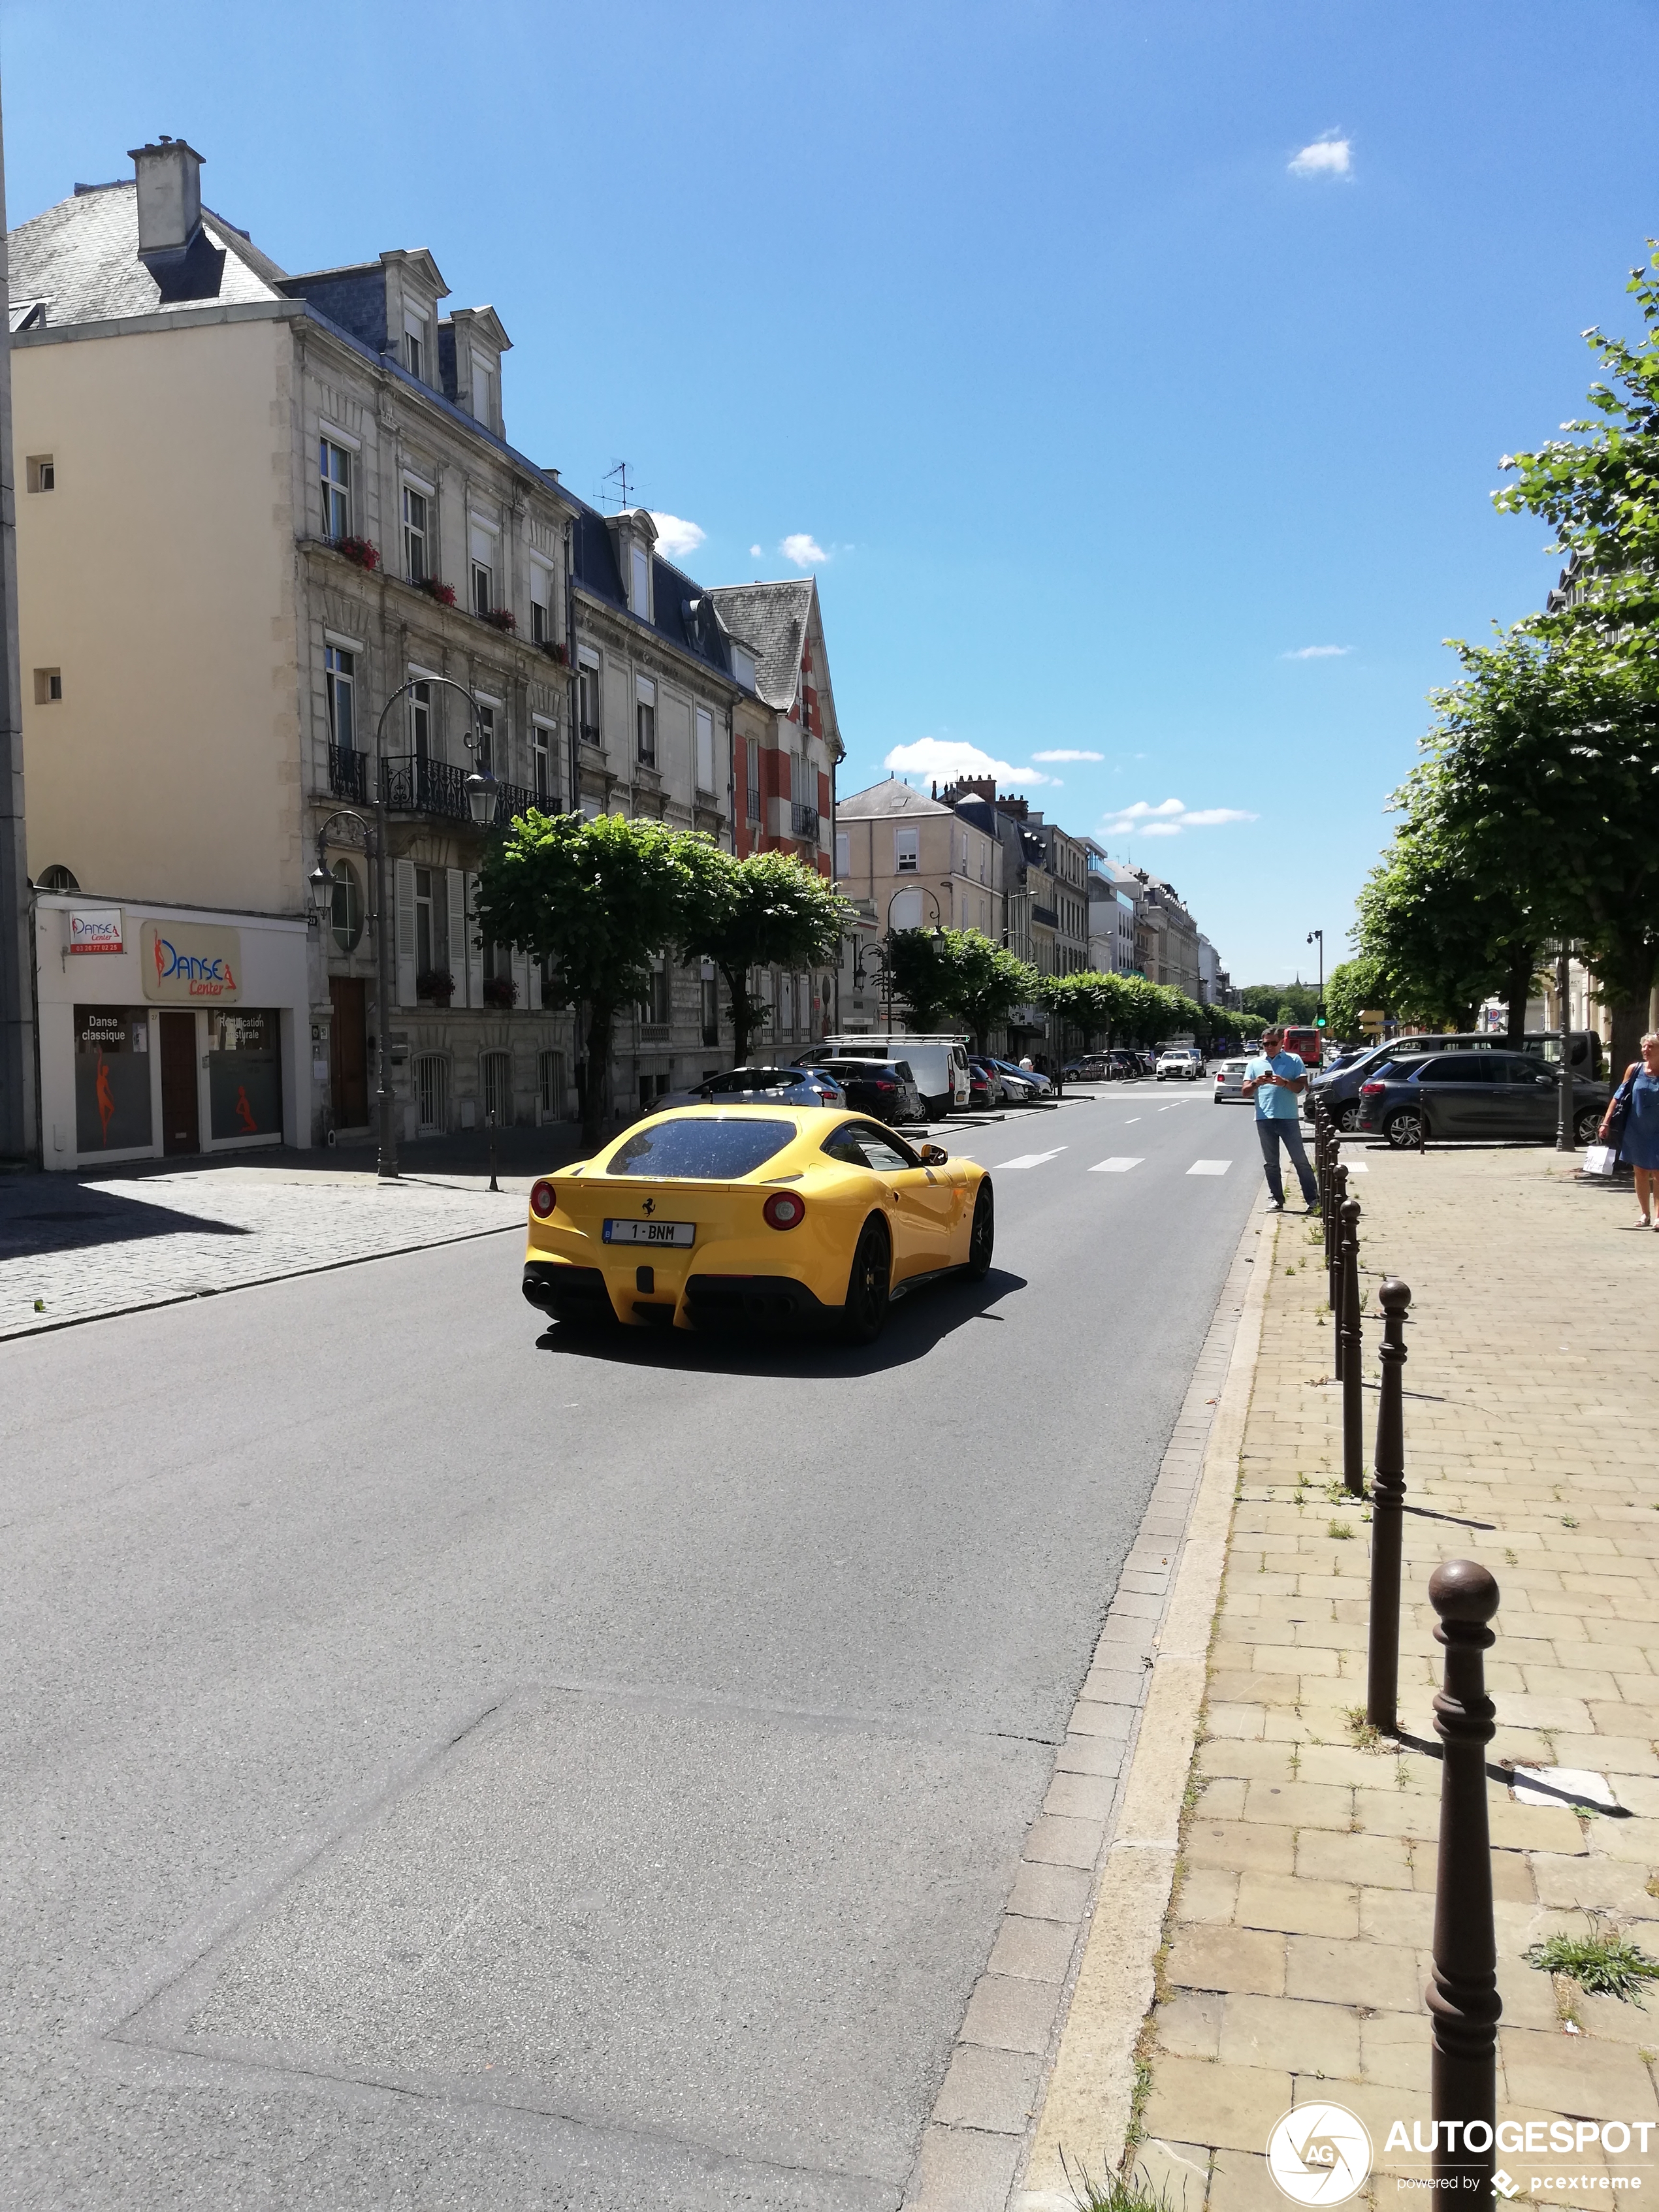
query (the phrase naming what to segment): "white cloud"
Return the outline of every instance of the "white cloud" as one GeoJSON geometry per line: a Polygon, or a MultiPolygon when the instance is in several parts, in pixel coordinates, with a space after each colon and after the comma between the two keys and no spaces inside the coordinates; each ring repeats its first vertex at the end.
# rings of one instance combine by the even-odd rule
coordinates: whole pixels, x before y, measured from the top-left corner
{"type": "Polygon", "coordinates": [[[1032,755],[1033,761],[1042,763],[1099,763],[1105,757],[1101,752],[1082,750],[1056,749],[1039,751],[1032,755]]]}
{"type": "Polygon", "coordinates": [[[706,533],[698,525],[670,514],[652,511],[652,520],[657,527],[659,549],[668,560],[678,560],[693,552],[705,542],[706,533]]]}
{"type": "Polygon", "coordinates": [[[1345,656],[1352,651],[1350,647],[1334,645],[1316,645],[1288,651],[1279,657],[1294,660],[1308,660],[1345,656]]]}
{"type": "Polygon", "coordinates": [[[1346,178],[1352,175],[1351,140],[1328,134],[1304,147],[1288,164],[1290,174],[1307,178],[1346,178]]]}
{"type": "Polygon", "coordinates": [[[793,565],[804,568],[829,562],[830,556],[809,532],[797,532],[786,537],[781,542],[781,551],[793,565]]]}
{"type": "Polygon", "coordinates": [[[750,549],[750,556],[757,559],[763,557],[763,548],[759,544],[752,544],[750,549]]]}
{"type": "Polygon", "coordinates": [[[884,765],[891,770],[944,781],[969,776],[990,777],[1005,787],[1021,782],[1032,785],[1047,785],[1055,781],[1031,767],[1021,768],[994,757],[969,743],[927,738],[892,749],[884,758],[884,765]]]}
{"type": "Polygon", "coordinates": [[[1155,805],[1141,800],[1118,810],[1102,824],[1103,835],[1111,837],[1176,836],[1184,830],[1257,819],[1255,813],[1229,808],[1190,809],[1176,798],[1170,798],[1155,805]]]}

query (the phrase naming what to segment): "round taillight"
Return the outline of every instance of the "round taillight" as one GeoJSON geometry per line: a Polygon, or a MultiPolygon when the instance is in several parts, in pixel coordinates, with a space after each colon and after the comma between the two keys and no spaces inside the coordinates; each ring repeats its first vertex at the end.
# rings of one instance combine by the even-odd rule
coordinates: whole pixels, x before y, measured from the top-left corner
{"type": "Polygon", "coordinates": [[[555,1212],[556,1201],[555,1188],[550,1182],[544,1179],[537,1182],[532,1187],[530,1195],[530,1208],[538,1218],[545,1219],[555,1212]]]}
{"type": "Polygon", "coordinates": [[[805,1209],[803,1199],[792,1193],[780,1190],[769,1196],[763,1208],[763,1218],[774,1230],[785,1231],[793,1228],[804,1219],[805,1209]]]}

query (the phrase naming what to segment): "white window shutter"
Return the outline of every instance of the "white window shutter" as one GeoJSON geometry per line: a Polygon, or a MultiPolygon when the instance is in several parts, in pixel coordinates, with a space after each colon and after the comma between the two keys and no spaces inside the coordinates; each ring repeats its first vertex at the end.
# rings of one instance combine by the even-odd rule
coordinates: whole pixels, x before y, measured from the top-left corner
{"type": "Polygon", "coordinates": [[[528,954],[515,946],[511,952],[511,974],[517,988],[516,1006],[526,1009],[530,1003],[530,961],[528,954]]]}
{"type": "Polygon", "coordinates": [[[452,868],[447,870],[447,935],[450,969],[456,986],[454,1003],[467,1006],[465,932],[465,872],[452,868]]]}
{"type": "Polygon", "coordinates": [[[530,1010],[538,1011],[543,1009],[542,963],[538,957],[531,957],[528,962],[528,989],[526,1003],[530,1010]]]}
{"type": "MultiPolygon", "coordinates": [[[[466,1003],[471,1008],[483,1006],[483,970],[482,951],[476,922],[467,926],[465,932],[465,947],[466,1003]]],[[[469,873],[465,878],[466,905],[469,913],[477,915],[478,897],[477,874],[469,873]]]]}
{"type": "Polygon", "coordinates": [[[396,927],[395,943],[398,1004],[404,1007],[412,1007],[416,1003],[416,939],[415,903],[415,872],[413,861],[401,859],[394,861],[396,927]]]}

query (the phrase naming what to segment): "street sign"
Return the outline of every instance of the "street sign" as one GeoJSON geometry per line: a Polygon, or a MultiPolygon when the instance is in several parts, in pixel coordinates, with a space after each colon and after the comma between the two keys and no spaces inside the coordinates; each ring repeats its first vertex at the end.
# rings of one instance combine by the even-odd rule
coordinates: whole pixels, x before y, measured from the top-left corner
{"type": "Polygon", "coordinates": [[[1387,1019],[1385,1012],[1380,1010],[1361,1010],[1358,1018],[1359,1024],[1362,1030],[1370,1033],[1379,1032],[1385,1027],[1387,1019]]]}

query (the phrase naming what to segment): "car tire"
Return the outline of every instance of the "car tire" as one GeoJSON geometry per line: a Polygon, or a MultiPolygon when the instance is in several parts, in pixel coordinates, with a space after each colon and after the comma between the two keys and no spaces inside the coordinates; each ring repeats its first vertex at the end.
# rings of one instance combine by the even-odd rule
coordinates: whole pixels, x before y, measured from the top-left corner
{"type": "Polygon", "coordinates": [[[843,1311],[842,1334],[847,1341],[861,1346],[873,1343],[881,1334],[889,1310],[891,1258],[890,1243],[885,1225],[878,1216],[867,1218],[855,1249],[843,1311]]]}
{"type": "Polygon", "coordinates": [[[1580,1110],[1575,1119],[1574,1130],[1576,1143],[1582,1147],[1591,1146],[1597,1142],[1603,1110],[1598,1107],[1580,1110]]]}
{"type": "Polygon", "coordinates": [[[994,1205],[993,1186],[988,1177],[981,1182],[976,1198],[969,1236],[969,1255],[964,1271],[969,1280],[984,1280],[991,1267],[994,1247],[994,1205]]]}
{"type": "Polygon", "coordinates": [[[1358,1103],[1352,1101],[1340,1107],[1335,1118],[1335,1126],[1340,1133],[1352,1133],[1358,1128],[1359,1115],[1358,1103]]]}
{"type": "Polygon", "coordinates": [[[1382,1126],[1382,1133],[1389,1145],[1395,1150],[1422,1149],[1424,1145],[1423,1123],[1420,1110],[1406,1108],[1390,1115],[1382,1126]]]}

